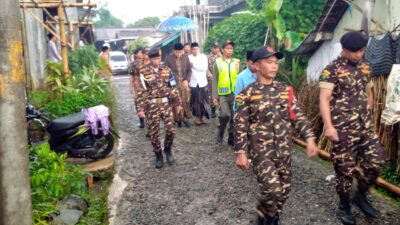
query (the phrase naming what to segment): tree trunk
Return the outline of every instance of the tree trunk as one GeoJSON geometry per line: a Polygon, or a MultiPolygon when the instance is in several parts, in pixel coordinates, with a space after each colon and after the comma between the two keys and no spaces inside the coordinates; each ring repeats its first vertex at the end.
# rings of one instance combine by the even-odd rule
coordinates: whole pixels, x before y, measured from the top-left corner
{"type": "Polygon", "coordinates": [[[25,110],[25,79],[26,77],[24,63],[22,38],[19,2],[14,0],[3,0],[0,9],[0,35],[1,39],[0,44],[0,116],[1,120],[0,125],[0,224],[11,225],[32,225],[31,191],[30,189],[29,174],[28,157],[25,110]]]}

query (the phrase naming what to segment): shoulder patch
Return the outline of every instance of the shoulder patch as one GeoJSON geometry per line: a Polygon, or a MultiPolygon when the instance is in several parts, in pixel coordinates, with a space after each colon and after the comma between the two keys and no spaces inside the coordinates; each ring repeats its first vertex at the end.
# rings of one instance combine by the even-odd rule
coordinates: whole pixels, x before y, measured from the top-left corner
{"type": "Polygon", "coordinates": [[[250,97],[250,101],[258,100],[262,98],[262,95],[251,95],[250,97]]]}

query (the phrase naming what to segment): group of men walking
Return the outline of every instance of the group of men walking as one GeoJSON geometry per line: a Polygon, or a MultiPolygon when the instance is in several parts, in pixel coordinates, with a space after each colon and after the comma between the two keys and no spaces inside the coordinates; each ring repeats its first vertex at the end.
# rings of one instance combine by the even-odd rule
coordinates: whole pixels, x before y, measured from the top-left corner
{"type": "MultiPolygon", "coordinates": [[[[219,43],[213,43],[209,57],[201,54],[197,43],[191,43],[191,55],[184,54],[184,45],[179,43],[175,44],[173,54],[167,56],[165,65],[161,65],[161,54],[159,49],[142,50],[149,57],[141,59],[138,53],[137,60],[132,66],[132,81],[139,118],[145,118],[156,157],[156,168],[163,167],[163,150],[169,164],[173,163],[172,147],[175,131],[175,124],[190,126],[189,118],[194,115],[196,124],[204,124],[203,117],[209,118],[215,116],[215,107],[219,108],[219,123],[216,139],[219,144],[223,142],[226,128],[228,127],[228,144],[233,146],[236,156],[235,165],[244,170],[252,166],[260,187],[261,195],[257,206],[258,224],[269,225],[280,224],[280,216],[291,188],[291,144],[292,128],[307,143],[306,147],[308,156],[316,156],[318,152],[316,138],[308,121],[298,105],[293,88],[275,80],[279,67],[279,60],[283,58],[282,53],[266,46],[247,52],[247,68],[242,71],[240,60],[232,58],[235,45],[232,41],[227,41],[221,45],[223,54],[219,54],[219,43]],[[165,129],[164,149],[162,149],[159,134],[160,120],[163,120],[165,129]]],[[[341,56],[330,64],[322,73],[320,80],[320,111],[325,127],[325,136],[332,141],[331,157],[336,174],[336,189],[339,196],[338,217],[343,224],[356,224],[355,218],[351,211],[352,202],[359,207],[364,214],[371,218],[379,218],[379,212],[371,205],[366,196],[369,188],[374,182],[383,163],[381,147],[373,130],[371,117],[372,95],[371,69],[363,59],[364,49],[369,39],[360,32],[349,32],[342,37],[341,42],[343,49],[341,56]],[[351,194],[353,179],[357,181],[356,194],[351,194]]]]}

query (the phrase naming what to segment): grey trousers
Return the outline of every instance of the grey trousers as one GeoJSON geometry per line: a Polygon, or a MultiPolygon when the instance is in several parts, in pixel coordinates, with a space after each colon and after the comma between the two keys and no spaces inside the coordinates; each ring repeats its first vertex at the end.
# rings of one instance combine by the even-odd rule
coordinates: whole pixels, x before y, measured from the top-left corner
{"type": "Polygon", "coordinates": [[[228,122],[230,123],[228,131],[229,133],[233,133],[233,119],[234,113],[233,109],[234,99],[234,94],[231,94],[227,95],[220,95],[219,98],[219,120],[220,124],[219,127],[219,131],[223,134],[227,126],[228,122]]]}

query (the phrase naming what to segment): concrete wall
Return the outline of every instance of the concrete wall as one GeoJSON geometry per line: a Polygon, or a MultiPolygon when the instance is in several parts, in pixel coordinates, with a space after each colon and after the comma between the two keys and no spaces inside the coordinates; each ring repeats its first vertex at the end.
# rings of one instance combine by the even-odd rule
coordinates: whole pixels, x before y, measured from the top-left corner
{"type": "MultiPolygon", "coordinates": [[[[375,6],[373,10],[372,17],[375,20],[380,24],[381,24],[385,31],[389,31],[393,30],[396,26],[400,24],[400,14],[397,12],[400,12],[400,0],[376,0],[375,6]]],[[[346,12],[339,23],[335,30],[333,40],[335,42],[339,42],[341,36],[346,33],[346,29],[350,29],[359,30],[361,26],[362,13],[357,10],[353,7],[346,12]]],[[[372,35],[378,26],[371,22],[369,26],[370,31],[372,35]]],[[[363,8],[365,0],[354,0],[355,4],[363,8]]]]}
{"type": "MultiPolygon", "coordinates": [[[[37,89],[43,87],[44,83],[45,75],[46,49],[46,42],[47,38],[45,34],[47,33],[42,26],[37,20],[32,17],[32,15],[25,10],[23,10],[25,29],[26,38],[25,40],[26,44],[25,49],[25,55],[27,74],[30,78],[32,87],[32,89],[37,89]]],[[[32,9],[35,15],[42,19],[43,16],[43,10],[39,9],[32,9]]]]}

